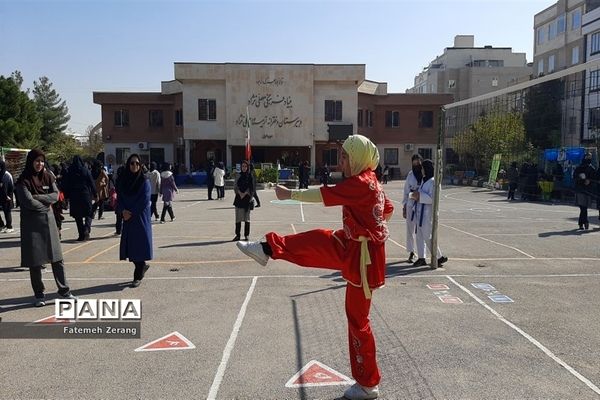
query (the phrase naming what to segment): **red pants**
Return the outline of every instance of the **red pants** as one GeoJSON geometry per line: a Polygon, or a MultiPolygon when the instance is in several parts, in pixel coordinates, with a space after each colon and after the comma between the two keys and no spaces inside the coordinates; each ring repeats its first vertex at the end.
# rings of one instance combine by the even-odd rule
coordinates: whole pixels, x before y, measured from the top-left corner
{"type": "MultiPolygon", "coordinates": [[[[266,239],[272,250],[272,258],[285,260],[306,267],[324,268],[342,271],[348,268],[350,263],[358,268],[359,263],[354,246],[360,251],[360,244],[345,243],[335,238],[333,231],[320,229],[287,236],[281,236],[271,232],[266,235],[266,239]]],[[[370,324],[369,316],[371,300],[366,299],[362,288],[348,283],[346,288],[345,307],[348,324],[349,351],[352,374],[353,378],[361,385],[371,387],[379,384],[381,376],[377,364],[375,339],[370,324]]]]}

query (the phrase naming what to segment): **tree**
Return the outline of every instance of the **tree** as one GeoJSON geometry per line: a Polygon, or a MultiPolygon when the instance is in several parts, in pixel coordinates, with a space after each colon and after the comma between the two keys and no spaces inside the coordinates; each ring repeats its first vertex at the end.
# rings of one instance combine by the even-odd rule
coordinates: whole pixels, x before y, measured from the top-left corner
{"type": "Polygon", "coordinates": [[[34,87],[33,91],[34,99],[37,109],[40,114],[43,124],[41,130],[41,138],[43,142],[43,147],[47,149],[52,144],[58,140],[62,140],[66,134],[67,124],[70,119],[66,102],[62,100],[56,91],[52,88],[52,84],[47,77],[39,77],[39,82],[34,82],[34,87]]]}
{"type": "Polygon", "coordinates": [[[0,146],[11,146],[16,147],[29,148],[38,146],[39,142],[42,124],[41,118],[36,111],[36,104],[19,88],[22,81],[21,72],[15,71],[9,79],[0,75],[0,146]]]}
{"type": "Polygon", "coordinates": [[[488,169],[495,154],[502,154],[503,159],[509,159],[525,151],[528,147],[526,142],[524,125],[522,115],[517,112],[501,112],[496,109],[486,113],[482,113],[479,119],[455,137],[454,149],[459,155],[463,161],[467,163],[471,162],[480,175],[488,169]]]}
{"type": "Polygon", "coordinates": [[[83,148],[85,156],[95,159],[99,153],[103,151],[102,130],[101,126],[99,123],[97,126],[89,125],[86,129],[86,137],[87,141],[83,148]]]}
{"type": "Polygon", "coordinates": [[[82,154],[82,148],[74,136],[68,134],[64,134],[59,141],[57,140],[48,145],[47,152],[47,157],[50,163],[55,164],[66,161],[70,161],[74,155],[78,154],[82,154]]]}

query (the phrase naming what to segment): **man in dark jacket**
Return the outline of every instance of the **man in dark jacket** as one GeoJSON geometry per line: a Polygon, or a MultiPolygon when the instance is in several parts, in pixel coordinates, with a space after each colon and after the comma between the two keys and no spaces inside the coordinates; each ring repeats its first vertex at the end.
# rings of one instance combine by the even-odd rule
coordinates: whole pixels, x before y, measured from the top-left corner
{"type": "Polygon", "coordinates": [[[0,160],[0,207],[5,215],[6,225],[1,216],[0,217],[0,233],[13,233],[14,231],[12,224],[12,217],[11,212],[13,204],[12,203],[14,188],[12,175],[6,170],[6,165],[4,161],[0,160]]]}
{"type": "Polygon", "coordinates": [[[212,159],[209,163],[209,167],[207,169],[207,182],[208,196],[208,200],[212,200],[212,194],[214,187],[214,175],[215,165],[213,160],[212,159]]]}

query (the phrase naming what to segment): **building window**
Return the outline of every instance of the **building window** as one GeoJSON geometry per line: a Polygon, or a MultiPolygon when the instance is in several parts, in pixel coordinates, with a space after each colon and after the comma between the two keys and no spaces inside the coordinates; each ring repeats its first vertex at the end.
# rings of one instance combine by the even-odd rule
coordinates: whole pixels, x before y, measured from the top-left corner
{"type": "Polygon", "coordinates": [[[357,118],[357,123],[358,127],[362,127],[363,125],[363,111],[362,109],[358,109],[357,118]]]}
{"type": "Polygon", "coordinates": [[[334,149],[329,149],[323,150],[322,155],[322,162],[327,165],[330,166],[337,166],[338,164],[338,152],[337,148],[332,148],[334,149]]]}
{"type": "Polygon", "coordinates": [[[127,160],[130,154],[130,148],[116,148],[116,161],[117,165],[121,165],[125,163],[127,160]]]}
{"type": "Polygon", "coordinates": [[[600,107],[595,107],[597,108],[591,108],[589,109],[588,128],[590,130],[596,130],[600,128],[600,107]]]}
{"type": "Polygon", "coordinates": [[[574,97],[578,95],[577,82],[578,81],[571,81],[570,84],[569,97],[574,97]]]}
{"type": "Polygon", "coordinates": [[[424,159],[432,159],[432,153],[433,153],[431,148],[418,148],[418,154],[420,154],[423,158],[424,159]]]}
{"type": "Polygon", "coordinates": [[[124,110],[122,109],[114,112],[114,126],[117,127],[124,127],[129,126],[129,114],[128,110],[124,110]]]}
{"type": "Polygon", "coordinates": [[[550,73],[554,72],[555,68],[555,55],[550,55],[548,59],[548,73],[550,73]]]}
{"type": "Polygon", "coordinates": [[[577,46],[572,48],[572,65],[578,64],[579,62],[579,47],[577,46]]]}
{"type": "Polygon", "coordinates": [[[184,126],[183,125],[183,114],[182,109],[177,109],[179,110],[175,110],[175,126],[180,127],[184,126]]]}
{"type": "Polygon", "coordinates": [[[488,60],[488,66],[491,67],[504,67],[504,60],[488,60]]]}
{"type": "Polygon", "coordinates": [[[571,15],[571,30],[573,30],[577,29],[581,27],[581,11],[580,9],[576,9],[571,15]]]}
{"type": "Polygon", "coordinates": [[[556,21],[552,21],[548,26],[548,41],[550,41],[556,38],[557,34],[557,28],[556,21]]]}
{"type": "Polygon", "coordinates": [[[452,79],[450,80],[448,80],[448,88],[450,89],[455,88],[456,84],[456,81],[452,79]]]}
{"type": "Polygon", "coordinates": [[[538,62],[538,72],[537,70],[538,76],[543,74],[544,72],[544,61],[545,60],[541,59],[538,62]]]}
{"type": "Polygon", "coordinates": [[[432,128],[433,126],[433,111],[419,111],[418,118],[418,124],[419,128],[432,128]]]}
{"type": "Polygon", "coordinates": [[[592,34],[591,41],[590,55],[592,55],[596,54],[600,52],[600,32],[595,32],[597,33],[592,34]]]}
{"type": "Polygon", "coordinates": [[[367,126],[369,127],[373,127],[373,112],[368,110],[366,111],[367,121],[367,126]]]}
{"type": "Polygon", "coordinates": [[[537,44],[540,45],[544,43],[545,39],[544,33],[544,29],[542,28],[538,28],[537,33],[537,44]]]}
{"type": "Polygon", "coordinates": [[[594,71],[590,71],[589,86],[589,91],[591,92],[600,90],[600,70],[592,70],[594,71]]]}
{"type": "Polygon", "coordinates": [[[199,120],[208,121],[215,121],[217,116],[216,103],[216,99],[198,99],[198,108],[199,120]]]}
{"type": "Polygon", "coordinates": [[[568,128],[568,134],[573,135],[576,133],[577,121],[577,117],[573,116],[571,116],[569,117],[568,128]]]}
{"type": "Polygon", "coordinates": [[[384,164],[387,165],[398,165],[398,156],[399,152],[397,148],[385,148],[384,151],[384,164]]]}
{"type": "Polygon", "coordinates": [[[163,111],[161,110],[150,110],[149,113],[149,126],[152,127],[162,127],[163,125],[163,111]]]}
{"type": "Polygon", "coordinates": [[[564,13],[557,18],[557,33],[560,34],[566,31],[566,19],[564,13]]]}
{"type": "Polygon", "coordinates": [[[389,128],[389,127],[393,127],[394,128],[399,127],[399,112],[397,111],[386,111],[385,118],[385,126],[389,128]]]}
{"type": "Polygon", "coordinates": [[[491,86],[493,87],[497,87],[498,85],[498,77],[493,77],[492,79],[491,86]]]}
{"type": "Polygon", "coordinates": [[[342,101],[338,100],[325,100],[325,121],[342,121],[342,101]]]}

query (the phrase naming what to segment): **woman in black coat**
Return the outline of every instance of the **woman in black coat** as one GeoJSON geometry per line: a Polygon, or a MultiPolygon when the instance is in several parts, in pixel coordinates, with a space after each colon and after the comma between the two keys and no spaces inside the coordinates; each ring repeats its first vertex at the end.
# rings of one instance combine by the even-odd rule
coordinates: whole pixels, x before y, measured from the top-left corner
{"type": "Polygon", "coordinates": [[[575,169],[573,178],[575,183],[575,199],[576,205],[580,208],[580,212],[578,221],[579,229],[589,229],[588,208],[591,207],[592,200],[592,196],[594,196],[594,180],[596,175],[596,171],[591,164],[591,158],[586,157],[579,166],[575,169]]]}
{"type": "Polygon", "coordinates": [[[241,232],[241,222],[245,223],[244,235],[247,242],[250,231],[250,212],[254,207],[254,198],[253,198],[255,191],[252,177],[248,161],[243,160],[241,164],[241,171],[236,183],[234,186],[235,197],[233,205],[235,206],[235,236],[233,241],[239,241],[241,232]]]}
{"type": "Polygon", "coordinates": [[[70,214],[76,221],[79,236],[77,240],[80,241],[89,240],[91,229],[93,210],[92,201],[96,199],[96,188],[90,172],[84,164],[80,156],[76,155],[73,159],[72,163],[63,179],[62,183],[65,196],[69,201],[70,205],[70,214]]]}

